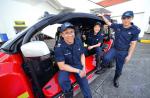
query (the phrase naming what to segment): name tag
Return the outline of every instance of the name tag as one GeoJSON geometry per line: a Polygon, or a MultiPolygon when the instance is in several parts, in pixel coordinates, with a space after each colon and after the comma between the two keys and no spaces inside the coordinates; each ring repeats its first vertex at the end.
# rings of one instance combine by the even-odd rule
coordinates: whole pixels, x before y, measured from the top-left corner
{"type": "Polygon", "coordinates": [[[79,48],[78,50],[80,51],[82,49],[79,48]]]}
{"type": "Polygon", "coordinates": [[[128,32],[129,35],[131,35],[131,32],[128,32]]]}
{"type": "Polygon", "coordinates": [[[66,53],[63,55],[68,55],[72,53],[66,53]]]}

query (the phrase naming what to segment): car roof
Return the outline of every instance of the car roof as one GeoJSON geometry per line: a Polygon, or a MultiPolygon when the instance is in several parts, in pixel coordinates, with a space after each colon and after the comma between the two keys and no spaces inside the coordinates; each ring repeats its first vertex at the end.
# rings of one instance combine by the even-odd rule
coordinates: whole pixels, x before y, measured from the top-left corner
{"type": "Polygon", "coordinates": [[[68,12],[70,13],[66,13],[55,15],[51,15],[48,17],[46,18],[51,18],[55,17],[55,20],[52,22],[59,23],[70,22],[74,24],[75,25],[79,23],[80,22],[81,24],[83,19],[88,19],[86,20],[90,19],[94,21],[88,21],[90,25],[90,22],[100,21],[103,25],[104,21],[102,20],[103,19],[93,14],[87,13],[76,13],[68,12]],[[76,21],[79,20],[81,21],[76,21]]]}
{"type": "Polygon", "coordinates": [[[85,13],[74,13],[71,12],[67,13],[63,13],[56,15],[50,15],[45,17],[40,20],[39,21],[21,34],[13,39],[10,40],[12,41],[9,41],[3,44],[0,49],[8,52],[12,51],[10,52],[15,53],[17,52],[17,48],[16,50],[17,46],[15,45],[18,45],[21,41],[22,43],[23,38],[22,38],[27,32],[28,31],[31,29],[36,29],[41,27],[45,27],[43,25],[47,26],[48,24],[50,25],[57,24],[55,23],[61,24],[65,22],[69,22],[73,24],[74,25],[83,25],[89,27],[87,26],[91,27],[91,25],[96,24],[94,23],[98,21],[101,22],[103,24],[104,24],[104,20],[103,22],[102,18],[100,18],[97,16],[93,14],[85,13]],[[15,44],[17,43],[15,42],[19,41],[19,43],[15,44]]]}

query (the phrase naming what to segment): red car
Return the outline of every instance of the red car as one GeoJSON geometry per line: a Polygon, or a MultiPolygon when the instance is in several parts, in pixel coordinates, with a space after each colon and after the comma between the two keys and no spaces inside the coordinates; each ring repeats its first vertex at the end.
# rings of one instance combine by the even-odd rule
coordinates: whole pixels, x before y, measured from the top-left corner
{"type": "MultiPolygon", "coordinates": [[[[59,25],[65,22],[69,22],[76,26],[76,27],[78,31],[78,36],[82,36],[83,32],[85,34],[93,28],[92,26],[95,22],[99,21],[103,24],[105,23],[100,18],[95,15],[84,13],[64,13],[66,14],[51,15],[44,18],[37,23],[31,27],[17,34],[15,38],[11,39],[1,46],[0,51],[0,88],[1,86],[0,93],[0,97],[3,98],[57,98],[63,96],[61,89],[58,83],[57,77],[59,69],[58,68],[55,62],[54,57],[54,47],[57,42],[59,39],[59,28],[55,31],[59,25]]],[[[90,56],[86,56],[86,66],[87,78],[90,83],[94,78],[95,64],[95,57],[92,55],[88,55],[90,56]]],[[[70,78],[75,92],[79,91],[79,87],[73,75],[71,75],[70,78]]],[[[109,39],[103,43],[107,45],[107,46],[104,50],[105,53],[109,50],[112,45],[113,41],[110,37],[109,39]]]]}

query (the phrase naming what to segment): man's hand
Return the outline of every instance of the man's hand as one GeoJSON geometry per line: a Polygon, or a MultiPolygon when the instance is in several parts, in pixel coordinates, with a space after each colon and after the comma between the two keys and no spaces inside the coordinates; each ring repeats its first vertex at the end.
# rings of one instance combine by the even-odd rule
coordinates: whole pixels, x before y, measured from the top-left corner
{"type": "Polygon", "coordinates": [[[85,71],[86,74],[86,70],[85,65],[82,70],[85,71]]]}
{"type": "Polygon", "coordinates": [[[79,70],[79,76],[82,78],[86,76],[86,72],[83,70],[79,70]]]}
{"type": "Polygon", "coordinates": [[[97,14],[98,17],[103,17],[104,15],[104,13],[100,14],[97,14]]]}
{"type": "Polygon", "coordinates": [[[112,23],[103,15],[111,15],[109,13],[105,14],[107,13],[104,14],[104,13],[100,14],[97,14],[97,16],[102,18],[108,26],[111,26],[112,23]]]}
{"type": "Polygon", "coordinates": [[[89,46],[88,49],[89,50],[93,49],[93,46],[89,46]]]}
{"type": "Polygon", "coordinates": [[[97,14],[97,16],[102,17],[105,15],[111,16],[110,15],[112,14],[108,13],[104,13],[106,14],[103,13],[101,14],[97,14]]]}
{"type": "Polygon", "coordinates": [[[82,35],[82,37],[85,41],[86,40],[86,36],[84,35],[82,35]]]}
{"type": "Polygon", "coordinates": [[[84,65],[83,70],[86,70],[85,66],[84,65]]]}
{"type": "Polygon", "coordinates": [[[130,61],[131,57],[129,54],[125,59],[125,63],[128,63],[130,61]]]}

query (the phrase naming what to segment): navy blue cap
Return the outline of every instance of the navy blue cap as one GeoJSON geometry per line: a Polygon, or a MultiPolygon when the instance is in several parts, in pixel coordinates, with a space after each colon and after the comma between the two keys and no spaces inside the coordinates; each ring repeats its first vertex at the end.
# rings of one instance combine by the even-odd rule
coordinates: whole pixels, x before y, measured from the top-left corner
{"type": "Polygon", "coordinates": [[[134,15],[133,11],[127,11],[122,14],[122,18],[130,17],[134,17],[134,15]]]}
{"type": "Polygon", "coordinates": [[[96,25],[102,26],[103,25],[99,22],[97,22],[93,25],[95,26],[96,25]]]}
{"type": "Polygon", "coordinates": [[[74,27],[71,23],[67,22],[65,22],[65,23],[61,25],[60,32],[62,32],[66,30],[68,28],[73,28],[74,30],[74,27]]]}

